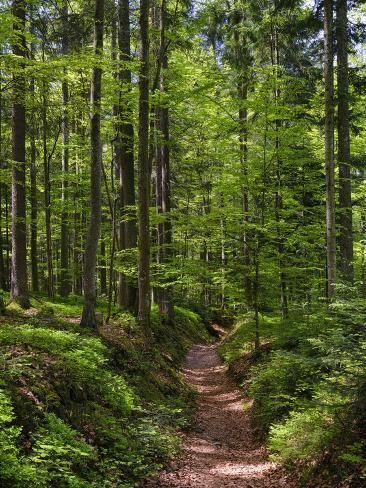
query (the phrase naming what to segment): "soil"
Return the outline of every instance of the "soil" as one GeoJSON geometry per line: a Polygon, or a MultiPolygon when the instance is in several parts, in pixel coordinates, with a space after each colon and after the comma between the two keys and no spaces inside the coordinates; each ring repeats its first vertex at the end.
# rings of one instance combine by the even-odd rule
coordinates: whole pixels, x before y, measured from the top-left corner
{"type": "Polygon", "coordinates": [[[218,355],[215,346],[195,345],[187,355],[184,370],[185,379],[198,393],[198,407],[195,426],[192,431],[184,436],[182,456],[173,462],[154,479],[149,480],[145,485],[146,488],[158,487],[163,488],[171,488],[175,487],[186,488],[297,488],[279,466],[269,461],[265,447],[255,438],[251,422],[251,402],[237,386],[228,373],[227,366],[223,364],[218,355]]]}

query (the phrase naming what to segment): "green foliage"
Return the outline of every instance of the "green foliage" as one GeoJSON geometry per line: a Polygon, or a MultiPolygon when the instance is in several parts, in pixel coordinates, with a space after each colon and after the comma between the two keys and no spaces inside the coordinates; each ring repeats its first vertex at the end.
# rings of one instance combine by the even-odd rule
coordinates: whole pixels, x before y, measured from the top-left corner
{"type": "Polygon", "coordinates": [[[0,352],[2,364],[0,398],[0,481],[5,488],[40,487],[52,486],[81,488],[94,487],[112,488],[116,486],[131,488],[142,479],[157,471],[179,448],[179,438],[175,435],[176,429],[187,425],[191,393],[182,383],[177,366],[193,340],[205,341],[206,332],[198,315],[177,306],[176,320],[167,334],[163,334],[164,326],[155,312],[153,323],[156,339],[155,348],[147,352],[142,349],[143,342],[140,329],[131,315],[121,312],[103,333],[101,338],[80,329],[64,330],[66,322],[57,316],[75,305],[72,298],[63,302],[59,300],[41,305],[37,313],[33,309],[28,317],[14,309],[0,328],[0,352]],[[49,307],[57,311],[49,315],[49,307]],[[33,325],[24,322],[29,319],[33,325]]]}
{"type": "Polygon", "coordinates": [[[13,424],[15,417],[9,396],[2,388],[0,391],[0,472],[0,478],[5,485],[6,486],[17,486],[22,481],[24,482],[29,474],[19,458],[19,437],[21,433],[21,428],[17,427],[13,424]]]}
{"type": "MultiPolygon", "coordinates": [[[[234,327],[220,346],[219,351],[224,360],[228,362],[232,362],[240,358],[243,354],[248,353],[253,350],[255,337],[255,325],[252,312],[242,316],[240,316],[236,319],[234,327]]],[[[260,322],[260,332],[263,342],[270,342],[278,329],[281,322],[280,317],[275,314],[271,315],[261,315],[260,322]]]]}
{"type": "Polygon", "coordinates": [[[73,430],[54,414],[47,414],[45,417],[45,422],[36,433],[33,440],[34,442],[30,461],[36,467],[37,473],[37,478],[35,486],[49,486],[54,483],[58,486],[68,486],[76,488],[86,488],[92,485],[81,477],[80,473],[87,474],[88,467],[86,462],[93,454],[93,448],[80,438],[80,434],[73,430]]]}
{"type": "Polygon", "coordinates": [[[250,319],[239,320],[234,330],[225,340],[220,350],[224,358],[235,367],[236,363],[250,369],[238,377],[246,377],[245,385],[254,401],[252,412],[256,427],[261,435],[268,435],[268,445],[273,460],[281,462],[299,465],[301,470],[305,467],[311,472],[326,456],[340,478],[355,470],[364,476],[366,469],[366,447],[364,434],[366,391],[365,387],[366,375],[366,346],[365,309],[363,300],[336,301],[327,313],[320,305],[312,315],[297,315],[296,319],[281,320],[278,316],[261,317],[263,350],[270,348],[270,353],[260,354],[255,362],[252,357],[253,323],[250,319]],[[239,362],[248,356],[248,361],[239,362]]]}
{"type": "Polygon", "coordinates": [[[250,394],[255,400],[255,415],[260,424],[262,429],[267,432],[272,424],[280,420],[298,405],[305,400],[311,398],[313,386],[314,377],[319,374],[319,365],[311,358],[307,358],[293,352],[279,351],[275,351],[269,355],[268,362],[254,367],[251,373],[250,386],[249,390],[250,394]]]}
{"type": "Polygon", "coordinates": [[[279,424],[275,424],[270,431],[269,446],[274,460],[285,462],[303,460],[310,461],[316,458],[327,450],[337,434],[337,427],[333,418],[323,410],[317,407],[303,408],[303,410],[293,411],[288,419],[279,424]]]}

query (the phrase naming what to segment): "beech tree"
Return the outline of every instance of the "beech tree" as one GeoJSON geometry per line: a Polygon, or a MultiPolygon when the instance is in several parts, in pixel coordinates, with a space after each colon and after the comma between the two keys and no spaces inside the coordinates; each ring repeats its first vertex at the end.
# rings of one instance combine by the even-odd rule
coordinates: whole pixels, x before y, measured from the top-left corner
{"type": "Polygon", "coordinates": [[[25,0],[13,0],[13,7],[14,20],[13,27],[13,54],[18,57],[16,70],[13,77],[12,136],[12,250],[11,287],[11,298],[23,308],[28,308],[30,304],[28,294],[27,269],[26,230],[26,181],[25,162],[26,124],[25,89],[24,60],[26,56],[25,26],[26,6],[25,0]]]}
{"type": "Polygon", "coordinates": [[[336,5],[336,29],[337,51],[337,94],[338,106],[337,121],[338,145],[339,185],[339,223],[340,269],[345,279],[352,283],[353,281],[353,240],[352,217],[351,173],[350,146],[349,109],[348,54],[348,37],[347,0],[337,0],[336,5]]]}
{"type": "MultiPolygon", "coordinates": [[[[166,106],[158,106],[156,110],[156,123],[158,131],[158,142],[156,146],[156,200],[158,213],[162,215],[164,219],[157,227],[158,255],[158,261],[162,264],[167,263],[171,254],[172,236],[172,228],[170,219],[171,203],[171,183],[170,158],[169,108],[166,106]]],[[[161,93],[166,93],[167,89],[166,73],[168,68],[168,45],[166,37],[167,23],[167,4],[166,0],[162,0],[160,7],[160,20],[159,61],[160,66],[158,77],[159,77],[158,84],[161,93]]],[[[157,290],[157,298],[160,314],[170,323],[173,319],[173,307],[171,293],[171,288],[168,283],[157,290]]]]}
{"type": "Polygon", "coordinates": [[[329,300],[333,299],[335,293],[336,275],[336,231],[335,208],[335,175],[334,152],[334,89],[333,48],[333,4],[332,0],[325,0],[324,5],[324,74],[325,96],[325,161],[326,183],[326,232],[327,254],[327,296],[329,300]]]}
{"type": "MultiPolygon", "coordinates": [[[[136,247],[137,243],[137,228],[136,217],[134,207],[136,203],[135,199],[134,136],[134,129],[132,121],[132,113],[127,100],[127,95],[131,93],[132,74],[128,64],[131,60],[130,17],[129,8],[129,0],[119,0],[119,5],[118,16],[119,22],[118,39],[119,55],[122,65],[118,76],[123,89],[118,111],[119,122],[117,128],[117,148],[116,152],[117,164],[119,172],[121,194],[120,201],[123,220],[120,226],[120,242],[124,249],[130,250],[136,247]]],[[[137,307],[137,286],[121,272],[119,279],[119,302],[121,306],[126,308],[131,311],[135,311],[137,307]]]]}
{"type": "MultiPolygon", "coordinates": [[[[67,211],[68,205],[68,183],[69,161],[69,144],[70,140],[69,133],[69,85],[66,78],[67,74],[67,70],[65,68],[65,78],[62,82],[62,102],[63,106],[62,123],[62,195],[61,193],[62,202],[60,248],[60,264],[61,268],[60,275],[60,296],[67,296],[70,291],[69,249],[69,216],[67,211]]],[[[62,7],[62,54],[66,56],[69,52],[68,2],[64,0],[62,7]]]]}
{"type": "Polygon", "coordinates": [[[149,216],[150,194],[150,178],[151,172],[149,156],[149,48],[149,0],[141,0],[140,5],[140,20],[139,18],[141,44],[139,83],[139,100],[138,161],[139,166],[138,173],[138,181],[139,235],[138,239],[139,249],[139,269],[138,273],[139,291],[139,296],[138,317],[142,326],[148,331],[150,323],[150,274],[149,270],[150,264],[150,221],[149,216]]]}
{"type": "MultiPolygon", "coordinates": [[[[91,88],[91,118],[90,127],[91,149],[90,188],[90,219],[85,250],[84,271],[83,279],[84,297],[84,305],[81,320],[81,325],[89,327],[96,328],[97,324],[95,311],[96,301],[96,270],[98,241],[100,236],[101,216],[101,203],[102,147],[100,131],[101,117],[102,69],[101,65],[96,65],[93,69],[91,88]]],[[[104,19],[104,0],[96,0],[95,7],[94,50],[96,57],[96,62],[101,56],[103,51],[104,19]]]]}

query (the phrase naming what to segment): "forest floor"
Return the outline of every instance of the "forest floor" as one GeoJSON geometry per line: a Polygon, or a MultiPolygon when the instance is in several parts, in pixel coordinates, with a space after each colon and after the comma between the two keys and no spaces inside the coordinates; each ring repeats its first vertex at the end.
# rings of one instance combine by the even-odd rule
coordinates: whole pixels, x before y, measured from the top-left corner
{"type": "Polygon", "coordinates": [[[222,363],[214,345],[195,345],[188,354],[184,366],[184,375],[187,383],[198,392],[198,405],[194,429],[184,436],[182,455],[172,463],[154,479],[148,481],[144,486],[166,488],[176,487],[185,488],[276,488],[284,487],[292,488],[296,486],[289,480],[281,467],[269,461],[265,447],[255,437],[251,421],[251,402],[237,386],[229,375],[227,366],[222,363]]]}

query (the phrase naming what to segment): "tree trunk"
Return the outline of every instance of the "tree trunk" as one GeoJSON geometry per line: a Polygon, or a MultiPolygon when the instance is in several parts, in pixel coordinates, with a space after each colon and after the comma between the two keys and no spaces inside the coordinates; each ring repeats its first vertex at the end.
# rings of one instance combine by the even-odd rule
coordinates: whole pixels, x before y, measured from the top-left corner
{"type": "MultiPolygon", "coordinates": [[[[32,76],[30,83],[30,88],[33,108],[31,112],[29,132],[30,142],[30,196],[31,218],[30,229],[31,233],[30,238],[31,268],[31,275],[32,291],[37,293],[39,289],[38,258],[38,209],[37,186],[37,175],[36,158],[37,154],[36,145],[36,135],[37,131],[36,124],[35,85],[35,80],[32,76]]],[[[34,16],[34,5],[31,5],[31,33],[35,35],[34,16]]],[[[35,51],[36,47],[34,42],[31,43],[30,53],[31,59],[34,59],[35,51]]]]}
{"type": "MultiPolygon", "coordinates": [[[[68,114],[69,94],[69,87],[66,78],[62,82],[62,102],[63,106],[62,123],[62,188],[61,201],[62,205],[61,218],[61,250],[60,295],[66,297],[70,292],[69,249],[69,215],[67,210],[68,200],[68,182],[69,160],[69,118],[68,114]]],[[[68,28],[68,2],[64,0],[62,11],[62,27],[63,34],[62,41],[62,54],[67,55],[69,51],[68,28]]],[[[65,69],[64,75],[67,74],[65,69]]]]}
{"type": "MultiPolygon", "coordinates": [[[[35,293],[39,291],[38,262],[38,209],[37,186],[36,150],[35,135],[35,117],[33,113],[30,130],[30,194],[31,216],[31,236],[30,240],[31,250],[31,273],[32,289],[35,293]]],[[[31,90],[34,94],[34,79],[31,80],[31,90]]]]}
{"type": "Polygon", "coordinates": [[[103,239],[101,240],[100,249],[100,290],[102,295],[107,295],[107,277],[106,256],[106,249],[105,240],[103,239]]]}
{"type": "Polygon", "coordinates": [[[139,172],[138,179],[139,201],[139,261],[138,272],[139,296],[138,319],[146,334],[149,334],[150,318],[150,239],[149,216],[150,192],[150,181],[151,171],[149,159],[149,0],[140,0],[140,19],[141,53],[140,58],[141,64],[139,82],[139,154],[139,172]]]}
{"type": "MultiPolygon", "coordinates": [[[[283,269],[284,265],[285,245],[280,224],[281,220],[281,215],[283,208],[282,185],[282,162],[280,154],[280,139],[279,135],[282,124],[282,121],[278,118],[276,118],[276,135],[275,139],[276,157],[276,180],[275,203],[276,235],[278,256],[279,274],[280,296],[281,312],[284,319],[288,318],[287,276],[283,269]]],[[[274,26],[272,36],[272,49],[273,53],[272,58],[273,73],[275,78],[275,87],[274,94],[276,106],[278,107],[280,95],[280,90],[278,86],[278,69],[280,65],[280,56],[278,38],[278,30],[277,26],[274,26]]]]}
{"type": "MultiPolygon", "coordinates": [[[[158,134],[159,142],[157,146],[156,171],[156,199],[158,212],[164,215],[164,221],[158,225],[158,256],[159,262],[163,264],[169,262],[171,254],[172,234],[172,229],[170,217],[171,203],[170,176],[169,117],[169,110],[167,106],[161,106],[157,108],[157,123],[160,134],[158,134]]],[[[166,49],[167,48],[165,35],[166,25],[166,0],[161,0],[160,23],[160,54],[159,52],[161,66],[160,77],[160,91],[165,93],[167,89],[164,75],[168,67],[168,59],[166,49]]],[[[163,288],[158,290],[158,305],[160,315],[168,322],[172,322],[174,316],[174,312],[171,294],[171,289],[166,283],[163,288]]]]}
{"type": "Polygon", "coordinates": [[[337,16],[336,21],[337,53],[337,79],[338,101],[338,153],[339,175],[339,214],[340,234],[339,238],[340,252],[340,268],[343,278],[352,284],[353,280],[353,250],[352,217],[351,180],[350,153],[349,107],[348,55],[348,41],[347,28],[348,24],[347,15],[347,0],[337,0],[336,7],[337,16]]]}
{"type": "MultiPolygon", "coordinates": [[[[120,185],[121,191],[120,196],[121,214],[124,220],[119,227],[120,233],[120,242],[124,249],[129,249],[136,248],[137,244],[137,228],[136,217],[134,208],[136,204],[135,196],[134,153],[134,129],[131,120],[132,115],[130,109],[127,104],[122,101],[119,107],[119,115],[118,134],[116,152],[117,165],[119,169],[120,185]]],[[[118,40],[120,56],[121,61],[131,61],[130,34],[129,0],[119,0],[119,35],[118,40]]],[[[126,308],[132,312],[135,312],[137,307],[137,289],[135,284],[130,282],[124,275],[120,273],[119,278],[119,305],[126,308]]],[[[129,93],[131,89],[131,71],[129,67],[123,67],[119,73],[119,78],[125,90],[129,93]]]]}
{"type": "MultiPolygon", "coordinates": [[[[91,104],[92,108],[91,123],[91,166],[90,181],[91,185],[90,190],[90,219],[84,259],[83,286],[84,284],[84,304],[81,321],[81,325],[93,328],[97,327],[95,308],[96,304],[96,267],[98,243],[100,235],[101,219],[101,198],[102,150],[100,129],[101,113],[102,68],[96,65],[93,69],[91,89],[91,104]]],[[[103,51],[104,0],[96,0],[95,7],[94,50],[96,56],[101,58],[103,51]]]]}
{"type": "Polygon", "coordinates": [[[25,28],[25,4],[24,0],[13,0],[13,13],[15,20],[13,26],[13,30],[16,40],[13,45],[13,55],[20,57],[19,72],[13,76],[13,98],[12,121],[12,157],[13,161],[12,168],[12,254],[11,299],[15,301],[23,308],[29,308],[30,305],[28,293],[27,273],[26,224],[26,197],[25,148],[26,131],[25,110],[25,90],[24,63],[22,60],[26,54],[26,44],[24,32],[25,28]]]}
{"type": "Polygon", "coordinates": [[[8,190],[8,186],[5,189],[5,235],[6,257],[6,261],[5,270],[6,274],[7,290],[11,290],[11,270],[10,243],[10,239],[9,235],[10,235],[9,229],[11,225],[9,217],[9,205],[11,197],[8,190]]]}
{"type": "MultiPolygon", "coordinates": [[[[6,282],[5,269],[3,251],[3,239],[2,218],[2,196],[3,188],[4,188],[2,184],[0,184],[0,289],[6,290],[6,282]]],[[[0,146],[0,171],[2,167],[1,156],[1,144],[0,146]]],[[[1,140],[1,129],[0,131],[0,142],[1,140]]],[[[0,107],[0,112],[1,110],[1,105],[0,107]]],[[[1,121],[0,124],[1,126],[1,121]]]]}
{"type": "MultiPolygon", "coordinates": [[[[248,135],[248,131],[247,127],[248,121],[248,115],[246,106],[241,106],[239,110],[239,121],[240,125],[239,129],[240,155],[241,167],[243,179],[242,198],[243,222],[243,250],[244,272],[244,289],[246,302],[248,308],[251,308],[253,304],[253,293],[251,275],[251,261],[249,243],[248,225],[249,223],[249,209],[248,186],[248,147],[247,143],[248,135]]],[[[241,103],[245,104],[247,100],[248,89],[246,75],[243,75],[243,79],[240,81],[238,89],[240,101],[241,103]]]]}
{"type": "Polygon", "coordinates": [[[324,70],[325,96],[325,161],[326,183],[326,238],[327,260],[327,297],[330,302],[335,296],[336,271],[336,236],[335,213],[335,193],[334,182],[335,178],[334,151],[334,94],[333,63],[333,7],[332,0],[325,0],[324,5],[324,45],[325,49],[324,70]]]}
{"type": "Polygon", "coordinates": [[[44,193],[45,215],[46,239],[47,273],[47,291],[49,298],[54,296],[53,258],[52,241],[51,218],[51,199],[50,176],[50,161],[47,148],[47,96],[48,88],[44,82],[43,85],[43,90],[42,125],[43,151],[44,181],[44,193]]]}
{"type": "MultiPolygon", "coordinates": [[[[3,198],[2,197],[5,192],[5,185],[2,183],[0,183],[0,289],[5,290],[7,281],[5,266],[4,260],[3,247],[3,240],[2,217],[2,202],[3,198]]],[[[3,157],[2,134],[2,115],[3,111],[2,88],[2,84],[1,77],[2,73],[0,71],[0,171],[3,167],[3,157]]]]}

